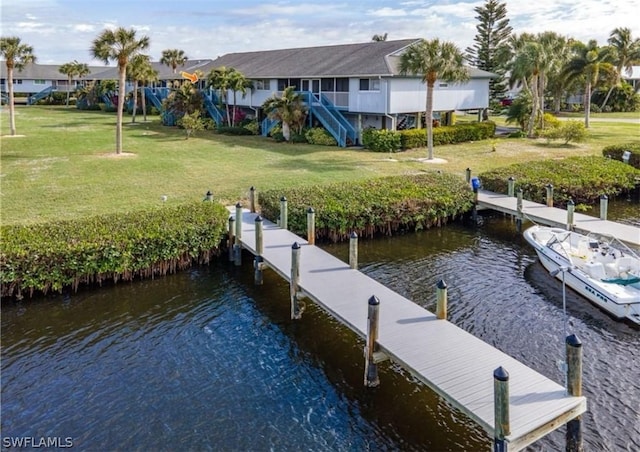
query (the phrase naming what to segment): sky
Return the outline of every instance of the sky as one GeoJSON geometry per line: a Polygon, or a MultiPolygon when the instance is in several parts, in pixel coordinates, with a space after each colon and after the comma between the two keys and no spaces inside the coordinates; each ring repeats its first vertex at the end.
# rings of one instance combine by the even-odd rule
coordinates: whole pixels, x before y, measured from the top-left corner
{"type": "MultiPolygon", "coordinates": [[[[91,42],[105,29],[118,27],[135,28],[138,35],[150,37],[150,46],[146,53],[156,62],[164,49],[182,49],[190,59],[213,59],[224,54],[237,52],[369,42],[375,34],[388,34],[388,40],[412,38],[435,39],[454,42],[462,51],[472,45],[478,23],[474,8],[485,4],[485,0],[319,0],[313,1],[262,0],[110,0],[105,2],[92,0],[0,0],[0,36],[19,36],[22,42],[32,46],[40,64],[61,64],[75,60],[92,65],[105,64],[90,57],[91,42]]],[[[515,33],[551,31],[586,42],[594,38],[604,46],[613,28],[630,27],[633,38],[640,38],[640,2],[636,0],[505,0],[508,17],[515,33]]]]}

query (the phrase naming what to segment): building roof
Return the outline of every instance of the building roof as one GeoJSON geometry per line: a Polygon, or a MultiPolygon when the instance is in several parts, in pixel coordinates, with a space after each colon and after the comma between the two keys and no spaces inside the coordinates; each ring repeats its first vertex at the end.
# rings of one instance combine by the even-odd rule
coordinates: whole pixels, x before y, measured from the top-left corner
{"type": "MultiPolygon", "coordinates": [[[[24,69],[20,70],[14,69],[13,76],[14,80],[67,80],[67,76],[59,72],[61,65],[45,64],[30,63],[25,65],[24,69]]],[[[0,78],[7,78],[7,70],[4,61],[0,65],[0,78]]],[[[99,66],[89,66],[90,74],[103,71],[106,68],[99,66]]],[[[90,79],[90,75],[86,77],[90,79]]]]}
{"type": "MultiPolygon", "coordinates": [[[[179,72],[184,71],[190,73],[200,70],[204,73],[208,73],[211,67],[210,65],[212,61],[211,59],[201,59],[197,60],[189,60],[184,64],[177,67],[175,72],[168,66],[159,62],[150,62],[153,68],[158,71],[158,78],[161,80],[172,80],[182,78],[179,72]]],[[[102,70],[94,74],[89,75],[84,79],[91,80],[118,80],[118,71],[117,67],[104,68],[103,66],[102,70]]]]}
{"type": "Polygon", "coordinates": [[[407,39],[398,41],[388,41],[314,47],[236,53],[226,54],[213,61],[215,67],[232,67],[240,71],[248,78],[267,78],[338,77],[392,75],[392,69],[387,62],[387,56],[400,50],[412,44],[417,39],[407,39]]]}

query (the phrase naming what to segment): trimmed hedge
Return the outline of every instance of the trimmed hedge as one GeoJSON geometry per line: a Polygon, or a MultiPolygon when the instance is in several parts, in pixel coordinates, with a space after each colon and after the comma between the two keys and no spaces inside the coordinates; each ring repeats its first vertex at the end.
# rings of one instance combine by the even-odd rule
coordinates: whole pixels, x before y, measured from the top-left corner
{"type": "Polygon", "coordinates": [[[640,169],[640,143],[629,143],[627,144],[612,145],[604,147],[602,152],[603,156],[620,161],[622,161],[622,156],[625,151],[631,151],[631,155],[629,161],[629,165],[630,165],[637,169],[640,169]]]}
{"type": "MultiPolygon", "coordinates": [[[[459,124],[451,126],[433,127],[433,146],[481,140],[491,138],[495,135],[496,124],[490,121],[459,124]]],[[[400,132],[402,149],[407,149],[427,147],[427,138],[426,129],[409,129],[400,132]]]]}
{"type": "Polygon", "coordinates": [[[219,245],[226,234],[229,213],[225,207],[212,202],[198,202],[148,211],[100,216],[72,221],[65,221],[23,226],[4,226],[0,228],[2,239],[0,247],[0,295],[22,298],[25,293],[32,297],[34,293],[61,292],[65,289],[77,290],[80,284],[100,284],[105,281],[132,280],[137,277],[146,278],[173,273],[178,269],[184,269],[195,263],[208,263],[211,256],[219,253],[219,245]]]}
{"type": "Polygon", "coordinates": [[[568,200],[572,199],[575,203],[592,204],[597,203],[601,195],[605,194],[609,197],[614,197],[631,191],[635,186],[635,178],[640,177],[640,170],[618,161],[602,157],[590,156],[588,157],[572,157],[562,160],[551,160],[536,161],[512,165],[483,173],[479,175],[483,188],[498,193],[507,193],[509,176],[515,179],[515,190],[522,189],[524,199],[544,203],[546,199],[546,184],[552,184],[554,188],[554,204],[560,206],[565,206],[568,200]]]}
{"type": "Polygon", "coordinates": [[[468,184],[454,175],[434,171],[417,175],[385,177],[363,181],[307,187],[284,190],[268,190],[260,194],[260,202],[262,214],[273,221],[277,220],[280,214],[280,198],[286,196],[288,207],[288,229],[299,235],[306,236],[307,230],[307,211],[310,206],[316,211],[316,239],[335,242],[349,239],[350,232],[355,232],[362,237],[372,238],[376,234],[391,235],[395,232],[403,230],[417,230],[442,225],[470,210],[473,205],[473,194],[468,184]]]}
{"type": "Polygon", "coordinates": [[[386,129],[382,129],[368,128],[363,131],[362,136],[363,145],[365,148],[375,152],[395,152],[401,148],[401,138],[399,132],[386,129]]]}

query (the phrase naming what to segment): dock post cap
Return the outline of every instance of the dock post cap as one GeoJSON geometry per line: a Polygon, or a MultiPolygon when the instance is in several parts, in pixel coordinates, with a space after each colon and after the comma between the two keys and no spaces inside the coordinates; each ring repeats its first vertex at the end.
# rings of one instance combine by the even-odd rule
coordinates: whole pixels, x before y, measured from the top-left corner
{"type": "Polygon", "coordinates": [[[438,289],[443,289],[447,288],[447,286],[444,280],[442,280],[442,279],[438,281],[437,286],[438,289]]]}
{"type": "Polygon", "coordinates": [[[580,347],[582,346],[582,342],[580,340],[575,334],[572,334],[566,337],[566,344],[575,347],[580,347]]]}
{"type": "Polygon", "coordinates": [[[250,189],[250,191],[255,191],[255,187],[253,186],[251,186],[250,189]]]}
{"type": "Polygon", "coordinates": [[[238,208],[242,208],[242,204],[239,202],[238,202],[235,207],[238,208]]]}
{"type": "Polygon", "coordinates": [[[292,244],[292,249],[296,250],[301,248],[300,247],[300,246],[298,242],[294,242],[293,246],[292,244]]]}
{"type": "Polygon", "coordinates": [[[545,185],[545,187],[550,188],[551,188],[554,186],[550,183],[549,183],[545,185]]]}
{"type": "Polygon", "coordinates": [[[352,231],[350,235],[350,238],[353,239],[358,238],[358,236],[356,232],[354,231],[352,231]]]}
{"type": "Polygon", "coordinates": [[[256,216],[256,217],[254,221],[257,222],[263,222],[263,219],[261,215],[260,215],[256,216]]]}
{"type": "Polygon", "coordinates": [[[494,374],[494,378],[500,381],[508,381],[509,379],[509,375],[507,371],[501,366],[495,370],[493,376],[494,374]]]}
{"type": "Polygon", "coordinates": [[[287,198],[284,196],[283,195],[280,199],[280,201],[287,201],[287,198]]]}
{"type": "Polygon", "coordinates": [[[369,298],[368,303],[371,306],[379,305],[380,304],[380,300],[374,295],[373,295],[369,298]]]}
{"type": "Polygon", "coordinates": [[[315,212],[313,208],[311,207],[310,206],[307,210],[307,213],[313,213],[315,212]]]}
{"type": "Polygon", "coordinates": [[[231,221],[235,221],[235,218],[233,216],[229,216],[229,219],[227,220],[231,221]]]}
{"type": "Polygon", "coordinates": [[[570,198],[567,202],[567,206],[568,205],[574,206],[575,205],[574,201],[570,198]]]}
{"type": "Polygon", "coordinates": [[[515,180],[513,176],[511,176],[507,179],[510,181],[514,181],[515,180]]]}
{"type": "Polygon", "coordinates": [[[605,200],[608,199],[607,195],[605,194],[601,195],[600,198],[601,200],[605,200]]]}

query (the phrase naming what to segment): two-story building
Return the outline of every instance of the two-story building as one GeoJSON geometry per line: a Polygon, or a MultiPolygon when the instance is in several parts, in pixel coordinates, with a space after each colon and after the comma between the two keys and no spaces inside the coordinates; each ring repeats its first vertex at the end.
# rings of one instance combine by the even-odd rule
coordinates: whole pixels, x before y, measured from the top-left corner
{"type": "MultiPolygon", "coordinates": [[[[211,62],[212,67],[233,67],[253,81],[254,88],[245,96],[236,96],[238,105],[254,111],[260,119],[263,115],[260,108],[267,98],[289,86],[313,95],[312,103],[324,103],[330,111],[335,107],[355,130],[359,142],[362,130],[368,127],[396,129],[414,126],[426,107],[426,86],[421,80],[421,76],[400,74],[399,67],[400,58],[404,50],[419,39],[402,40],[275,50],[225,54],[211,62]]],[[[493,74],[469,67],[470,78],[468,82],[458,83],[436,82],[433,100],[433,112],[446,112],[456,110],[482,110],[489,106],[489,81],[493,74]]],[[[228,99],[234,98],[230,93],[228,99]]]]}

